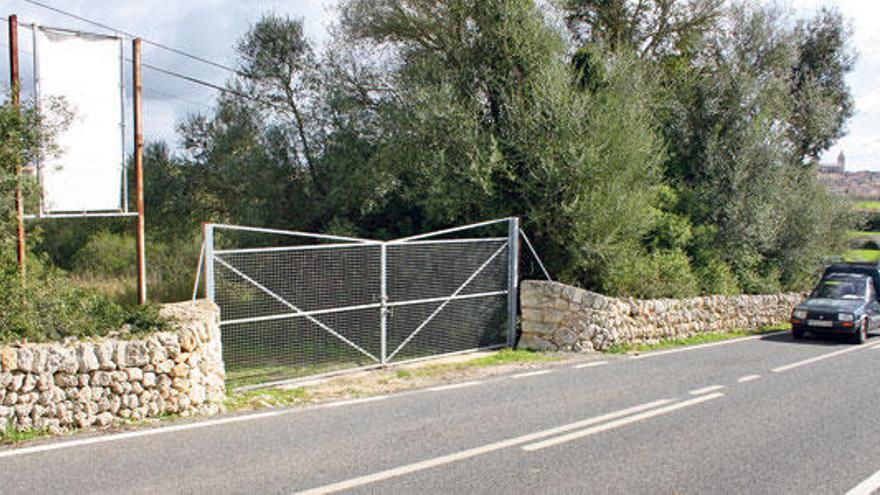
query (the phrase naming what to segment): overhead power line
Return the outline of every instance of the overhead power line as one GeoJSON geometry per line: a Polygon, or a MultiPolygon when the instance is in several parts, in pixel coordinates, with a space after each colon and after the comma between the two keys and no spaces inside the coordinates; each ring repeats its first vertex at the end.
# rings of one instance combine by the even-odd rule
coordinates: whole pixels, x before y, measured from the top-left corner
{"type": "MultiPolygon", "coordinates": [[[[265,101],[251,95],[190,76],[142,62],[142,67],[173,77],[178,78],[196,84],[208,87],[223,93],[228,94],[254,102],[277,110],[286,111],[286,109],[274,103],[265,101]]],[[[126,58],[126,61],[131,62],[131,59],[126,58]]]]}
{"type": "MultiPolygon", "coordinates": [[[[169,69],[142,62],[143,67],[168,76],[177,78],[195,84],[210,88],[219,92],[254,102],[267,107],[286,112],[286,109],[272,102],[268,102],[261,99],[245,93],[169,69]]],[[[42,7],[107,30],[116,32],[130,38],[137,38],[137,36],[101,23],[87,19],[82,17],[33,0],[23,0],[27,2],[42,7]]],[[[206,60],[194,55],[154,42],[141,38],[143,42],[190,57],[232,72],[243,77],[247,77],[231,68],[206,60]]],[[[133,62],[130,58],[125,57],[126,62],[133,62]]],[[[26,53],[32,53],[27,50],[19,48],[26,53]]]]}
{"type": "Polygon", "coordinates": [[[158,42],[147,39],[137,35],[91,19],[82,16],[35,0],[22,0],[28,3],[80,21],[94,26],[120,34],[130,38],[140,38],[144,43],[212,66],[235,74],[241,77],[248,77],[237,70],[227,65],[222,64],[158,42]]]}

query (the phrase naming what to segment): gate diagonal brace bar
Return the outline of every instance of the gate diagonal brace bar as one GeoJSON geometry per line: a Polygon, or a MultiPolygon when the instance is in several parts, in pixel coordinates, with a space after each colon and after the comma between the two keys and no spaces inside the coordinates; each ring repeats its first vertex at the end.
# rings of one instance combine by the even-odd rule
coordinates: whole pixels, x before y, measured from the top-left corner
{"type": "Polygon", "coordinates": [[[509,245],[505,243],[492,255],[461,285],[423,322],[386,358],[388,362],[417,335],[431,321],[463,290],[509,245]]]}
{"type": "Polygon", "coordinates": [[[381,362],[378,358],[335,331],[324,323],[303,311],[250,277],[235,268],[220,258],[216,256],[213,258],[231,271],[249,283],[253,285],[270,296],[297,313],[344,342],[368,357],[377,362],[381,362]]]}

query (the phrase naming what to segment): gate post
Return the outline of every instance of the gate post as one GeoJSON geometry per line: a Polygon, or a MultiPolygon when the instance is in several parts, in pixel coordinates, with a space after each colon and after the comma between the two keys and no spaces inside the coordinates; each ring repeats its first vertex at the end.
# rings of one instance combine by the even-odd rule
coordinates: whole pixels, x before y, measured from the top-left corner
{"type": "Polygon", "coordinates": [[[516,343],[516,322],[518,303],[518,277],[519,255],[519,242],[520,218],[514,217],[509,220],[508,227],[508,316],[507,341],[508,347],[513,348],[516,343]]]}
{"type": "Polygon", "coordinates": [[[380,361],[382,366],[387,365],[387,299],[387,243],[383,242],[380,247],[380,361]]]}
{"type": "Polygon", "coordinates": [[[208,300],[215,303],[215,289],[214,266],[214,224],[205,224],[205,261],[205,293],[208,300]]]}

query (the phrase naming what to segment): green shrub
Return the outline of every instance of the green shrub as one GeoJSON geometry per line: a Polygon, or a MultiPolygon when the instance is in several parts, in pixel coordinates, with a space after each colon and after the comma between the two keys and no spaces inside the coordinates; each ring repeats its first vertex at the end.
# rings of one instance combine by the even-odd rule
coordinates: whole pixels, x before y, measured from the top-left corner
{"type": "Polygon", "coordinates": [[[684,298],[699,295],[699,284],[690,267],[690,260],[682,250],[661,250],[635,257],[629,252],[625,252],[608,263],[604,277],[606,284],[602,291],[609,294],[617,294],[640,298],[684,298]]]}
{"type": "MultiPolygon", "coordinates": [[[[98,289],[110,295],[120,303],[134,303],[136,296],[136,256],[134,235],[104,231],[93,235],[73,257],[74,261],[72,271],[79,285],[98,289]]],[[[148,239],[146,247],[148,296],[151,301],[164,302],[174,302],[189,299],[191,293],[200,252],[201,237],[194,235],[163,241],[148,239]]]]}
{"type": "Polygon", "coordinates": [[[694,270],[698,280],[701,293],[705,295],[732,295],[740,293],[740,289],[738,285],[737,279],[730,267],[726,264],[717,260],[710,260],[706,265],[698,267],[694,270]]]}
{"type": "Polygon", "coordinates": [[[22,284],[15,260],[8,255],[0,258],[0,342],[9,342],[23,339],[33,342],[58,340],[71,336],[79,338],[104,335],[128,324],[132,333],[150,332],[166,329],[166,324],[158,315],[158,306],[130,307],[119,304],[110,296],[95,289],[82,287],[74,283],[60,270],[46,266],[41,260],[33,259],[28,265],[28,276],[26,285],[22,284]]]}
{"type": "Polygon", "coordinates": [[[104,231],[92,236],[74,256],[73,270],[75,274],[83,275],[90,274],[94,275],[120,277],[130,277],[135,274],[136,260],[136,248],[133,236],[120,235],[104,231]]]}

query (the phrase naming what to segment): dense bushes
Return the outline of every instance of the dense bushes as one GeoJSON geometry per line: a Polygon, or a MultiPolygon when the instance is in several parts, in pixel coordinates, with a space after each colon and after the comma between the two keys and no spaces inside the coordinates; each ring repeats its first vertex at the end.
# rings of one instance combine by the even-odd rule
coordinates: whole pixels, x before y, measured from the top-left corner
{"type": "Polygon", "coordinates": [[[130,332],[154,331],[165,329],[166,323],[159,318],[157,305],[128,306],[117,303],[111,296],[97,288],[83,287],[73,282],[64,272],[47,266],[39,260],[33,259],[28,265],[28,279],[26,285],[22,285],[16,261],[5,255],[0,260],[0,343],[23,339],[33,342],[62,339],[69,336],[80,337],[103,335],[112,331],[119,331],[127,324],[130,332]]]}

